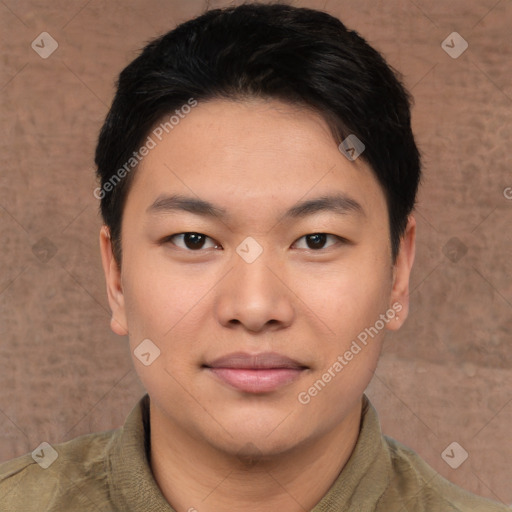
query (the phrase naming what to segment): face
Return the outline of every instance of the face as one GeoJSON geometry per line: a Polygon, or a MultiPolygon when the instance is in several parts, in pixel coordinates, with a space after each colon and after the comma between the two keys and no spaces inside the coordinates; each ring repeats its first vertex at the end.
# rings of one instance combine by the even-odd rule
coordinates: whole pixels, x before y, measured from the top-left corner
{"type": "Polygon", "coordinates": [[[337,428],[357,405],[375,370],[385,329],[398,329],[407,315],[409,274],[414,256],[414,219],[410,219],[396,263],[392,263],[387,208],[384,193],[369,168],[360,158],[350,162],[340,151],[320,115],[273,100],[214,101],[200,103],[167,134],[163,133],[137,169],[123,213],[122,234],[123,259],[121,272],[113,260],[106,227],[100,237],[114,332],[128,334],[135,367],[151,399],[156,418],[225,453],[238,453],[244,446],[255,445],[260,453],[278,454],[319,437],[337,428]],[[144,352],[143,362],[134,354],[144,352]]]}

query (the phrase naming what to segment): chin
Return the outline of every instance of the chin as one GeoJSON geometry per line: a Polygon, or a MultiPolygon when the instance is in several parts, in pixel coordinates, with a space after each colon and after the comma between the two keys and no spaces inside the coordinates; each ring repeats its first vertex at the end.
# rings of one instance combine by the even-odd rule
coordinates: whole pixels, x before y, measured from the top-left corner
{"type": "Polygon", "coordinates": [[[283,455],[295,449],[306,440],[306,435],[304,432],[304,439],[296,437],[296,433],[292,433],[282,428],[278,435],[275,431],[273,435],[269,435],[270,430],[267,425],[266,428],[259,430],[252,428],[248,430],[234,429],[229,430],[231,436],[223,436],[221,440],[218,436],[211,435],[207,441],[217,450],[223,452],[227,455],[233,457],[237,457],[242,463],[252,463],[256,460],[264,459],[269,460],[283,455]]]}
{"type": "Polygon", "coordinates": [[[260,441],[256,440],[243,443],[235,443],[239,446],[238,450],[233,451],[233,446],[230,446],[229,455],[237,457],[244,466],[248,464],[252,465],[259,461],[260,462],[269,462],[282,456],[294,450],[298,446],[294,443],[291,443],[289,440],[271,444],[263,439],[260,441]]]}

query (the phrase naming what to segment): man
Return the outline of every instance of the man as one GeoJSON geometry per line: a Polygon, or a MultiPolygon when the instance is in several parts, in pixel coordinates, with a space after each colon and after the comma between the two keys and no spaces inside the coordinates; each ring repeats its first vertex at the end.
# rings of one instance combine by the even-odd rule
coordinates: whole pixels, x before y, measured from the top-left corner
{"type": "Polygon", "coordinates": [[[100,244],[114,333],[128,335],[135,366],[148,394],[135,406],[121,429],[82,437],[52,447],[58,458],[43,465],[29,454],[0,466],[0,510],[30,511],[271,511],[502,511],[507,507],[472,495],[447,482],[408,448],[382,435],[375,411],[364,394],[377,364],[385,331],[400,329],[408,314],[409,277],[415,254],[414,204],[420,177],[420,157],[410,126],[410,97],[384,59],[359,36],[325,13],[283,5],[250,5],[210,11],[152,42],[120,75],[116,96],[100,134],[96,154],[103,221],[100,244]]]}

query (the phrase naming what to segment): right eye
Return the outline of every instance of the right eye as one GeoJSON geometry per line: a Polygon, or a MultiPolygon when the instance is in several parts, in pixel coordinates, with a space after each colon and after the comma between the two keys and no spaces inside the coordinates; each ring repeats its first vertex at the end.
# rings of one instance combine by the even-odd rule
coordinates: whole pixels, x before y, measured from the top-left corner
{"type": "Polygon", "coordinates": [[[203,249],[206,241],[209,240],[214,243],[212,246],[215,250],[221,246],[211,238],[203,234],[195,232],[185,232],[183,233],[179,233],[168,236],[162,241],[165,243],[170,242],[178,247],[182,249],[193,251],[197,251],[203,249]],[[174,241],[179,241],[178,244],[174,241]]]}

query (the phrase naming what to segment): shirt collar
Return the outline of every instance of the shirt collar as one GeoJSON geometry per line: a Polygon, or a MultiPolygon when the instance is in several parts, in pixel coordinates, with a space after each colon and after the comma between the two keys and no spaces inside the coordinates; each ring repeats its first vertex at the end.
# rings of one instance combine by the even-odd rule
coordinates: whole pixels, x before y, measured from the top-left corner
{"type": "Polygon", "coordinates": [[[148,457],[149,453],[150,432],[149,415],[149,397],[146,393],[129,414],[123,426],[119,431],[119,435],[113,440],[112,454],[110,460],[111,468],[109,480],[112,500],[119,510],[126,510],[154,512],[175,512],[165,499],[154,479],[148,457]]]}
{"type": "Polygon", "coordinates": [[[343,511],[356,510],[360,512],[374,512],[378,501],[390,483],[392,470],[391,459],[388,447],[382,432],[377,413],[367,396],[363,394],[363,400],[360,433],[352,454],[336,480],[327,493],[311,512],[343,511]]]}
{"type": "MultiPolygon", "coordinates": [[[[165,499],[153,476],[149,462],[150,448],[149,397],[146,393],[131,411],[124,424],[112,439],[109,474],[109,483],[112,501],[121,510],[156,512],[175,512],[165,499]]],[[[356,509],[360,512],[368,512],[373,511],[378,500],[390,483],[391,462],[376,411],[368,399],[364,394],[360,429],[360,433],[352,454],[338,477],[327,493],[311,512],[345,511],[356,509]]]]}

